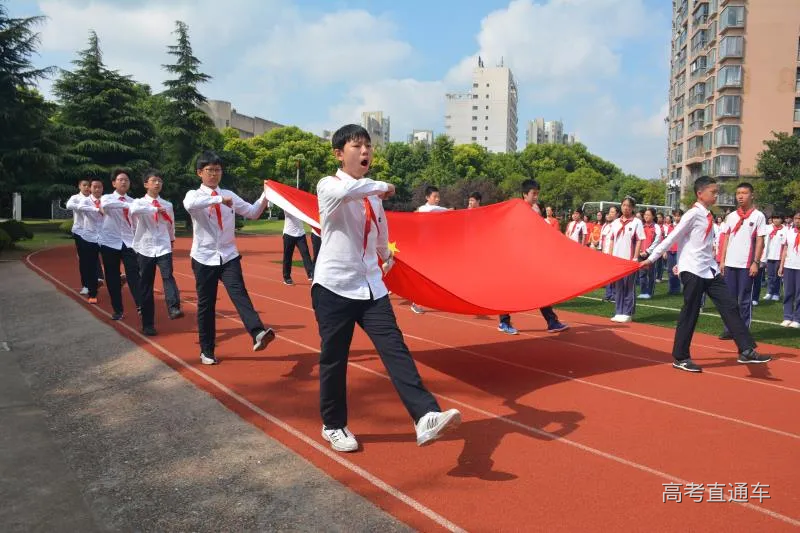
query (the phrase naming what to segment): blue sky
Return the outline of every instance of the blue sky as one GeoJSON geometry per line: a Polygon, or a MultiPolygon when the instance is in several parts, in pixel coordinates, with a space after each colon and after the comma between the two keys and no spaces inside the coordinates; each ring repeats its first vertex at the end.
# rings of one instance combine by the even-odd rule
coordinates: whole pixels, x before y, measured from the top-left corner
{"type": "MultiPolygon", "coordinates": [[[[173,0],[169,2],[146,0],[12,0],[8,6],[12,16],[45,15],[48,19],[41,28],[42,48],[36,64],[69,68],[76,51],[85,47],[89,28],[97,31],[106,64],[159,90],[165,74],[160,65],[171,61],[165,47],[173,42],[174,20],[184,20],[189,26],[194,51],[213,80],[200,88],[209,99],[230,100],[238,111],[317,132],[360,120],[361,110],[382,110],[391,117],[392,140],[403,141],[413,128],[443,132],[444,93],[469,89],[471,70],[480,54],[487,66],[502,60],[512,69],[519,87],[519,146],[524,147],[526,122],[534,118],[557,119],[593,152],[642,177],[655,178],[665,164],[666,132],[664,123],[669,77],[670,4],[661,0],[485,0],[470,3],[451,0],[409,0],[405,2],[325,0],[173,0]]],[[[40,87],[49,97],[51,81],[44,81],[40,87]]]]}

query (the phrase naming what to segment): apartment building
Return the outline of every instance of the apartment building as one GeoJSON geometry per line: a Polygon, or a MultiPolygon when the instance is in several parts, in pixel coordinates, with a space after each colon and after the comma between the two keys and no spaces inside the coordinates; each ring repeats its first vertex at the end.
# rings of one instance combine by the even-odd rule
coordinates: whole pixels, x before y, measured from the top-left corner
{"type": "Polygon", "coordinates": [[[384,117],[383,111],[372,111],[368,112],[362,112],[362,126],[366,129],[370,136],[373,147],[377,148],[382,147],[390,142],[390,117],[384,117]]]}
{"type": "MultiPolygon", "coordinates": [[[[674,0],[669,124],[669,155],[668,204],[676,206],[699,175],[711,175],[728,184],[756,174],[757,155],[765,148],[763,142],[779,131],[800,134],[800,0],[674,0]]],[[[726,193],[720,195],[719,205],[734,206],[735,200],[729,187],[722,186],[726,193]]]]}
{"type": "Polygon", "coordinates": [[[220,130],[229,127],[236,129],[239,133],[240,137],[244,139],[254,137],[277,128],[283,127],[283,125],[258,117],[244,115],[237,112],[230,102],[219,100],[208,100],[199,105],[199,108],[205,112],[212,120],[216,128],[220,130]]]}

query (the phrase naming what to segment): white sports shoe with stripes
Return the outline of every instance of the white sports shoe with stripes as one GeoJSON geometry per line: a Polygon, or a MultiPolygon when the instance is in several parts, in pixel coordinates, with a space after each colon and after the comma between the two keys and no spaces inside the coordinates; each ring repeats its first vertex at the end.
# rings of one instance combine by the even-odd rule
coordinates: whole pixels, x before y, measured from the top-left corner
{"type": "Polygon", "coordinates": [[[350,452],[358,450],[358,443],[354,435],[347,427],[338,429],[328,429],[323,426],[322,431],[322,437],[331,444],[332,449],[342,452],[350,452]]]}
{"type": "Polygon", "coordinates": [[[423,416],[415,426],[418,446],[423,446],[439,438],[445,433],[458,427],[461,422],[461,413],[456,409],[451,409],[444,412],[430,412],[423,416]]]}

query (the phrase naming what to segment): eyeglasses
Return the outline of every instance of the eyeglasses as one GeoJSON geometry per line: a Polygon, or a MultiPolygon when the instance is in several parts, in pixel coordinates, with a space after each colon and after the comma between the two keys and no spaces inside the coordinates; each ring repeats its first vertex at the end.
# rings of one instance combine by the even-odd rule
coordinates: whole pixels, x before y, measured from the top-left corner
{"type": "Polygon", "coordinates": [[[220,174],[222,173],[222,169],[218,167],[206,167],[202,169],[202,173],[203,172],[207,174],[220,174]]]}

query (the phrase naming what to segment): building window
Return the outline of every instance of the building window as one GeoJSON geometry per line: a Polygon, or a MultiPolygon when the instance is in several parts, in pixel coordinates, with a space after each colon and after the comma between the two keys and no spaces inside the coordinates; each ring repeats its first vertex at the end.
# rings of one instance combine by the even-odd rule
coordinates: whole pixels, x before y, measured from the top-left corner
{"type": "Polygon", "coordinates": [[[716,128],[715,133],[715,147],[737,147],[740,143],[740,128],[736,125],[727,125],[716,128]]]}
{"type": "Polygon", "coordinates": [[[491,86],[490,85],[489,83],[486,83],[486,86],[487,88],[491,86]]]}
{"type": "Polygon", "coordinates": [[[721,11],[719,22],[719,31],[722,32],[729,28],[739,28],[744,27],[744,18],[745,14],[744,10],[744,6],[729,6],[721,11]]]}
{"type": "Polygon", "coordinates": [[[488,110],[489,108],[488,104],[486,107],[485,105],[485,109],[488,110]]]}
{"type": "Polygon", "coordinates": [[[729,95],[727,96],[723,96],[716,100],[716,117],[739,117],[741,114],[741,97],[737,95],[729,95]]]}
{"type": "Polygon", "coordinates": [[[488,94],[486,94],[486,98],[489,99],[490,95],[488,94]]]}
{"type": "Polygon", "coordinates": [[[704,152],[710,152],[712,149],[712,140],[713,136],[711,132],[709,132],[703,135],[703,148],[704,152]]]}
{"type": "Polygon", "coordinates": [[[486,140],[484,141],[488,141],[488,137],[483,138],[486,140]]]}
{"type": "Polygon", "coordinates": [[[732,155],[722,155],[714,158],[713,162],[714,172],[715,176],[734,176],[738,175],[738,165],[739,163],[738,156],[732,155]]]}
{"type": "Polygon", "coordinates": [[[489,116],[485,116],[485,120],[489,120],[489,116]]]}
{"type": "Polygon", "coordinates": [[[472,110],[476,111],[477,109],[478,111],[478,106],[472,106],[472,110]]]}
{"type": "Polygon", "coordinates": [[[793,128],[793,136],[798,137],[800,137],[800,128],[793,128]]]}
{"type": "Polygon", "coordinates": [[[721,68],[719,70],[717,78],[717,90],[718,90],[728,87],[742,87],[742,65],[729,65],[721,68]]]}
{"type": "Polygon", "coordinates": [[[477,137],[473,137],[470,139],[474,142],[476,142],[477,141],[477,137]]]}
{"type": "Polygon", "coordinates": [[[794,122],[800,122],[800,98],[795,98],[794,111],[794,122]]]}
{"type": "Polygon", "coordinates": [[[723,59],[731,57],[735,58],[739,58],[743,57],[743,47],[744,41],[742,36],[727,36],[721,39],[719,49],[719,58],[723,59]]]}
{"type": "Polygon", "coordinates": [[[485,131],[488,131],[488,126],[485,126],[485,131]]]}
{"type": "Polygon", "coordinates": [[[701,174],[704,175],[709,175],[711,174],[711,170],[712,162],[711,160],[704,160],[701,165],[701,174]]]}
{"type": "Polygon", "coordinates": [[[473,94],[473,99],[477,99],[480,97],[476,94],[473,94]]]}
{"type": "Polygon", "coordinates": [[[472,131],[477,131],[477,126],[472,126],[472,131]]]}
{"type": "Polygon", "coordinates": [[[473,83],[473,88],[478,88],[479,84],[478,86],[478,83],[473,83]]]}
{"type": "Polygon", "coordinates": [[[714,84],[715,78],[716,77],[712,76],[705,82],[705,91],[704,91],[707,99],[709,98],[713,98],[714,94],[714,84]]]}
{"type": "Polygon", "coordinates": [[[472,116],[472,120],[475,121],[479,118],[476,116],[472,116]]]}

